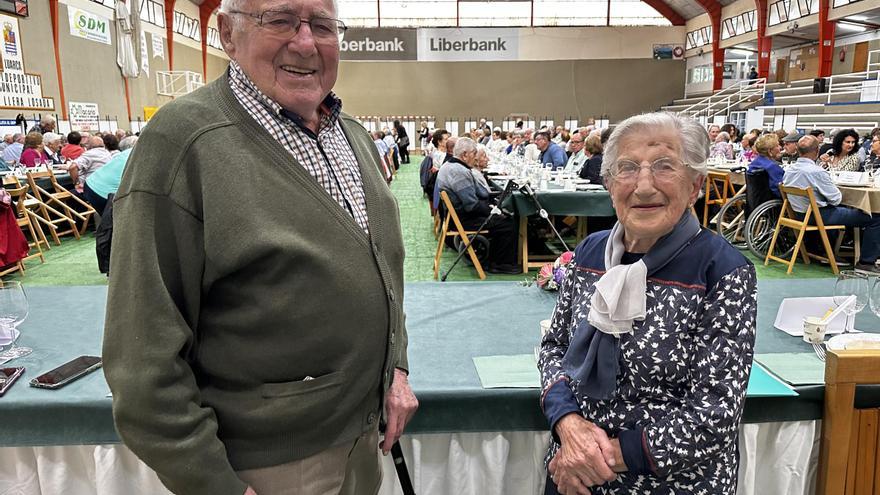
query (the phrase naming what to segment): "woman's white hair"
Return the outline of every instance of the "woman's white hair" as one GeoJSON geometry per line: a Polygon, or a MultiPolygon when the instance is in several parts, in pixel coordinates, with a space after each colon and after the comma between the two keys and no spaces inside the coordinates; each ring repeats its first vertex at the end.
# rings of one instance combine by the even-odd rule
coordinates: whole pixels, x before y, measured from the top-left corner
{"type": "Polygon", "coordinates": [[[477,150],[477,146],[474,140],[470,138],[466,137],[462,137],[457,140],[454,147],[452,155],[457,158],[462,158],[466,153],[477,150]]]}
{"type": "Polygon", "coordinates": [[[611,174],[611,168],[616,162],[620,153],[619,144],[624,138],[633,134],[640,134],[653,129],[675,129],[680,137],[681,154],[680,159],[690,168],[701,175],[706,176],[708,172],[706,166],[709,149],[709,140],[707,132],[697,121],[666,112],[657,112],[637,115],[624,120],[616,127],[605,145],[601,170],[601,176],[609,178],[611,174]]]}

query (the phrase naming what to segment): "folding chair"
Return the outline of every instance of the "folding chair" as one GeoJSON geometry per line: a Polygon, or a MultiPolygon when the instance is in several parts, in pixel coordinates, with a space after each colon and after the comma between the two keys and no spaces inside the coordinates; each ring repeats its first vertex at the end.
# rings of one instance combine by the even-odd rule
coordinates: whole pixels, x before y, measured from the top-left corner
{"type": "Polygon", "coordinates": [[[21,271],[24,275],[25,268],[22,262],[38,257],[43,264],[45,261],[41,245],[45,245],[48,249],[48,243],[45,235],[39,225],[32,222],[32,217],[33,213],[29,211],[25,205],[27,198],[28,185],[22,185],[21,187],[6,190],[12,197],[15,203],[17,224],[25,233],[30,235],[30,239],[28,243],[30,249],[36,249],[36,253],[25,256],[20,262],[22,264],[21,271]]]}
{"type": "Polygon", "coordinates": [[[878,436],[878,422],[880,410],[876,409],[855,410],[854,403],[856,384],[880,384],[880,350],[846,350],[840,351],[828,350],[826,357],[824,405],[817,486],[817,494],[832,495],[880,493],[880,460],[878,436]]]}
{"type": "Polygon", "coordinates": [[[488,234],[489,230],[469,231],[464,229],[446,191],[440,191],[440,198],[446,210],[446,214],[441,229],[434,261],[434,279],[437,280],[439,276],[440,260],[446,237],[452,237],[459,236],[463,245],[468,245],[467,252],[481,280],[485,280],[486,276],[481,264],[474,251],[473,246],[469,245],[469,236],[480,234],[488,234]],[[452,222],[454,231],[450,232],[450,222],[452,222]]]}
{"type": "MultiPolygon", "coordinates": [[[[835,252],[831,247],[827,232],[829,230],[846,230],[844,225],[825,225],[822,219],[811,188],[801,188],[786,186],[780,183],[779,188],[783,201],[782,210],[777,222],[764,264],[769,265],[770,259],[788,265],[787,274],[791,274],[799,252],[805,264],[810,264],[810,258],[812,258],[829,263],[835,276],[839,274],[839,270],[835,257],[835,252]],[[797,231],[797,238],[790,261],[773,255],[776,242],[782,228],[789,228],[797,231]],[[808,252],[803,243],[805,232],[818,231],[826,252],[827,257],[822,257],[808,252]],[[809,200],[809,205],[802,219],[798,218],[789,200],[789,196],[801,197],[809,200]],[[815,225],[810,225],[811,219],[814,221],[815,225]]],[[[837,245],[838,249],[843,236],[838,237],[837,245]]],[[[859,246],[859,240],[857,236],[855,245],[859,246]]]]}
{"type": "MultiPolygon", "coordinates": [[[[57,236],[68,234],[72,232],[77,240],[85,233],[90,218],[97,213],[92,206],[61,186],[56,180],[53,171],[27,172],[28,181],[33,195],[41,202],[48,206],[50,203],[58,206],[66,220],[57,218],[51,223],[62,223],[66,221],[70,223],[72,229],[62,232],[58,232],[57,236]],[[40,187],[37,183],[37,179],[49,179],[54,192],[50,192],[40,187]],[[85,210],[81,213],[72,208],[69,202],[78,205],[85,210]],[[82,221],[82,225],[78,230],[76,226],[76,220],[82,221]]],[[[43,213],[48,216],[48,212],[44,208],[43,213]]],[[[60,243],[55,235],[56,243],[60,243]]]]}
{"type": "Polygon", "coordinates": [[[58,226],[42,216],[44,207],[48,218],[50,213],[57,218],[66,218],[62,213],[46,205],[29,193],[30,185],[21,183],[16,176],[10,175],[3,179],[3,186],[13,188],[8,191],[22,187],[26,187],[27,192],[22,203],[25,208],[32,223],[41,239],[41,243],[47,250],[51,249],[42,227],[48,228],[57,246],[61,244],[57,234],[58,226]]]}
{"type": "Polygon", "coordinates": [[[735,196],[736,192],[730,180],[730,174],[726,173],[709,171],[705,183],[703,222],[703,227],[708,227],[709,221],[709,210],[711,205],[715,205],[722,206],[727,203],[729,199],[735,196]]]}

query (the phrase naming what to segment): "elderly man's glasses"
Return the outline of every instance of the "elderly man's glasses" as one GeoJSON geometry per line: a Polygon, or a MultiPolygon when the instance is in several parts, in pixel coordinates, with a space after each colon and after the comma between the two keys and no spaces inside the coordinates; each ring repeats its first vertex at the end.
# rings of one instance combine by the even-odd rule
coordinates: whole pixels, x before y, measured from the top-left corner
{"type": "MultiPolygon", "coordinates": [[[[681,162],[671,158],[664,157],[656,160],[648,167],[654,179],[660,181],[667,181],[676,179],[680,174],[684,166],[681,162]]],[[[624,183],[636,181],[643,167],[640,164],[630,160],[622,159],[617,162],[612,171],[612,176],[616,181],[624,183]]]]}
{"type": "Polygon", "coordinates": [[[309,24],[312,36],[317,42],[328,43],[336,43],[342,40],[344,34],[347,29],[346,25],[340,20],[326,17],[316,17],[309,19],[303,19],[293,12],[268,10],[258,14],[241,11],[230,11],[229,14],[236,14],[245,15],[256,19],[259,26],[275,34],[292,37],[298,32],[303,24],[309,24]]]}

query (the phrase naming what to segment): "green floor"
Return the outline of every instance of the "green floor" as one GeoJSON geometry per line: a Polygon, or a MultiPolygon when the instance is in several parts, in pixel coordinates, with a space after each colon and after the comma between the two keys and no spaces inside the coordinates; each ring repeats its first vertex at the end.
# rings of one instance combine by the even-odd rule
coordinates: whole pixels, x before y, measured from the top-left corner
{"type": "MultiPolygon", "coordinates": [[[[429,281],[433,279],[433,257],[437,244],[432,231],[432,221],[427,200],[423,195],[419,186],[418,167],[421,157],[413,154],[411,164],[403,165],[392,184],[392,190],[398,198],[406,252],[405,281],[429,281]]],[[[18,274],[7,275],[4,279],[20,279],[31,285],[99,285],[107,283],[105,276],[99,273],[96,262],[94,236],[89,234],[77,241],[71,237],[65,238],[60,246],[53,246],[45,254],[46,262],[41,264],[39,260],[32,260],[26,263],[26,273],[23,278],[18,274]]],[[[804,265],[799,262],[791,277],[804,278],[820,278],[833,276],[829,267],[818,264],[804,265]]],[[[775,263],[765,268],[762,262],[746,253],[755,264],[759,278],[787,278],[785,266],[775,263]]],[[[462,281],[479,280],[476,271],[468,263],[461,261],[447,278],[451,281],[462,281]]],[[[525,275],[499,275],[487,274],[487,280],[513,280],[526,281],[529,277],[525,275]]],[[[454,253],[447,249],[443,254],[440,270],[446,270],[454,260],[454,253]]],[[[529,276],[534,277],[534,270],[529,276]]]]}

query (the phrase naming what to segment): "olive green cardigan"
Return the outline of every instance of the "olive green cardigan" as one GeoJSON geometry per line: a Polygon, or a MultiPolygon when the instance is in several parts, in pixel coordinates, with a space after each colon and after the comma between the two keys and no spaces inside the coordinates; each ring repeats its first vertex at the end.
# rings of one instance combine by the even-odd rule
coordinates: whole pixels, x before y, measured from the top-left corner
{"type": "Polygon", "coordinates": [[[350,216],[236,100],[225,77],[164,106],[150,122],[131,156],[114,205],[114,231],[104,345],[105,373],[113,394],[114,419],[121,438],[176,494],[239,495],[246,489],[233,470],[270,466],[301,458],[355,438],[376,425],[395,367],[407,368],[403,303],[403,246],[396,202],[382,177],[374,143],[359,123],[342,114],[341,124],[360,164],[371,233],[367,235],[350,216]]]}

